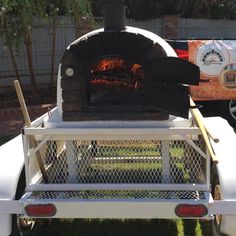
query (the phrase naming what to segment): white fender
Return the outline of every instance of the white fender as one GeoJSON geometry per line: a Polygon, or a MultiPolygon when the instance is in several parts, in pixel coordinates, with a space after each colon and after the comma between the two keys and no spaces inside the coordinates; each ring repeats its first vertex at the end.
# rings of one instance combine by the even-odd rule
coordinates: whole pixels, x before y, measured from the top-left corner
{"type": "MultiPolygon", "coordinates": [[[[227,199],[232,200],[236,200],[236,135],[232,127],[228,123],[227,121],[222,118],[218,117],[212,118],[205,118],[204,121],[206,125],[214,136],[220,139],[219,143],[212,142],[213,149],[219,161],[217,165],[217,170],[219,178],[221,189],[221,195],[222,199],[227,200],[227,199]]],[[[236,215],[222,215],[221,232],[231,236],[236,236],[236,215]]]]}
{"type": "MultiPolygon", "coordinates": [[[[20,175],[22,171],[24,164],[24,155],[21,134],[0,147],[0,199],[9,200],[14,199],[20,175]]],[[[6,236],[10,234],[12,229],[11,228],[11,219],[12,221],[11,215],[1,215],[1,208],[0,211],[0,236],[6,236]]]]}

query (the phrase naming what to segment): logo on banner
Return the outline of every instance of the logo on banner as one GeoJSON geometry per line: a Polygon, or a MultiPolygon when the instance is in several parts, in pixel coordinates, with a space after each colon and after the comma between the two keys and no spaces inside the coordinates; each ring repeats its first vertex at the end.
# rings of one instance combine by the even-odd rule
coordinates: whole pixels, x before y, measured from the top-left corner
{"type": "Polygon", "coordinates": [[[211,41],[201,45],[198,49],[196,55],[196,64],[200,67],[200,71],[205,74],[209,76],[214,76],[219,75],[223,67],[229,63],[229,55],[226,47],[222,44],[215,41],[211,41]]]}

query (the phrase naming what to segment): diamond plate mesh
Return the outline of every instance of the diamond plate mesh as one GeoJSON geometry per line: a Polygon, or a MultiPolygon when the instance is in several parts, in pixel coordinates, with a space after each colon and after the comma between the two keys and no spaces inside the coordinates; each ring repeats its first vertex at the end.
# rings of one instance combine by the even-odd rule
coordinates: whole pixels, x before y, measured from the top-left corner
{"type": "Polygon", "coordinates": [[[98,199],[105,200],[123,200],[121,199],[131,200],[135,199],[137,200],[150,199],[154,199],[158,200],[163,199],[195,199],[193,200],[205,199],[205,195],[204,192],[192,191],[148,191],[140,190],[142,191],[134,190],[133,191],[127,190],[118,191],[116,190],[94,190],[92,191],[45,191],[47,192],[41,191],[35,191],[31,193],[28,197],[28,199],[37,200],[47,199],[56,200],[100,200],[98,199]]]}
{"type": "MultiPolygon", "coordinates": [[[[79,183],[84,184],[95,183],[118,183],[122,184],[129,183],[138,183],[142,184],[147,183],[205,183],[206,175],[206,160],[191,146],[185,140],[177,140],[173,141],[165,140],[117,140],[113,141],[109,140],[71,140],[59,141],[56,140],[52,141],[48,141],[44,147],[44,151],[40,153],[44,153],[45,167],[47,171],[49,179],[49,183],[79,183]]],[[[201,141],[193,141],[202,150],[204,150],[201,141]]],[[[31,173],[32,176],[36,173],[31,173]]]]}

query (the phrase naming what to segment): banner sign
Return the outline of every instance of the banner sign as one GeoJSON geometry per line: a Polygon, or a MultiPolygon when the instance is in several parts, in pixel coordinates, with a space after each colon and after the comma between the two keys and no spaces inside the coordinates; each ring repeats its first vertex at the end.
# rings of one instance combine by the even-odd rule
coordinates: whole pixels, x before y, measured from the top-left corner
{"type": "Polygon", "coordinates": [[[194,100],[215,100],[236,99],[236,40],[188,40],[188,51],[189,61],[199,66],[200,67],[201,77],[202,82],[200,82],[200,86],[191,86],[190,88],[191,94],[194,100]]]}

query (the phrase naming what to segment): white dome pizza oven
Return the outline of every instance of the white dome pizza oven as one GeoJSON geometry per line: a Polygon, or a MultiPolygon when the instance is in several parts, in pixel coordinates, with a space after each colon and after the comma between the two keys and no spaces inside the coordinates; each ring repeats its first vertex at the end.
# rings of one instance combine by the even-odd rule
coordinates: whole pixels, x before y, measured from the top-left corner
{"type": "Polygon", "coordinates": [[[194,85],[198,85],[199,81],[199,68],[189,62],[177,58],[176,54],[170,45],[163,39],[153,33],[137,28],[125,26],[125,6],[108,2],[105,8],[105,25],[104,29],[95,30],[87,34],[76,40],[68,46],[62,57],[59,68],[58,79],[58,93],[57,103],[59,115],[63,121],[102,120],[159,120],[168,119],[168,115],[171,114],[183,117],[188,117],[189,101],[189,93],[188,84],[194,85]]]}

